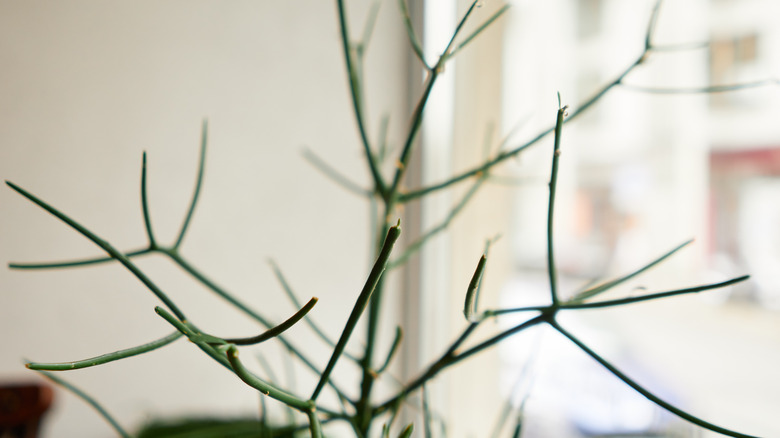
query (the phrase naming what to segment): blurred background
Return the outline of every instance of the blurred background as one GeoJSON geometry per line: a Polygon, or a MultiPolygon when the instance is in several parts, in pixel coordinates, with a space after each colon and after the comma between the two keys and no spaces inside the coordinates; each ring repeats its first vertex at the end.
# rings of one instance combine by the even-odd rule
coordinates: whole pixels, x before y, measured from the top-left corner
{"type": "MultiPolygon", "coordinates": [[[[146,245],[138,191],[142,151],[147,151],[151,215],[158,241],[173,241],[184,216],[196,176],[201,121],[209,119],[209,144],[203,193],[181,252],[207,275],[273,319],[282,320],[294,311],[266,264],[273,257],[301,298],[320,297],[312,317],[337,338],[371,264],[369,204],[326,178],[302,157],[308,149],[365,187],[369,182],[351,110],[334,3],[313,1],[277,2],[150,1],[124,2],[72,1],[0,2],[0,175],[55,205],[122,250],[146,245]]],[[[752,279],[718,292],[565,316],[561,322],[631,376],[676,405],[717,424],[759,436],[780,436],[774,416],[780,409],[780,137],[780,46],[779,5],[772,1],[696,0],[662,3],[651,41],[658,49],[591,108],[564,127],[556,217],[556,252],[562,292],[570,294],[587,282],[632,271],[690,238],[696,241],[657,268],[610,293],[609,297],[677,289],[749,274],[752,279]],[[702,93],[708,86],[752,85],[736,91],[702,93]]],[[[510,10],[448,65],[429,105],[419,152],[420,165],[410,170],[407,186],[435,183],[478,164],[488,154],[522,144],[554,123],[558,93],[572,111],[620,74],[642,53],[653,3],[609,0],[512,1],[510,10]]],[[[487,239],[502,235],[492,247],[480,305],[485,309],[543,303],[547,299],[545,230],[552,136],[499,167],[463,214],[405,269],[391,272],[381,351],[390,344],[396,323],[407,327],[403,353],[392,373],[405,381],[443,350],[464,325],[461,314],[463,294],[487,239]]],[[[539,330],[522,334],[436,380],[431,401],[447,420],[448,437],[490,437],[505,406],[513,408],[501,436],[508,436],[515,417],[522,414],[525,437],[662,436],[711,436],[669,416],[632,391],[555,333],[539,330]]],[[[158,301],[121,267],[109,264],[70,270],[27,271],[0,269],[0,329],[5,335],[0,361],[0,380],[7,383],[37,381],[22,360],[55,361],[77,360],[151,341],[171,331],[152,311],[158,301]]],[[[64,375],[96,397],[130,430],[155,417],[183,415],[257,415],[257,395],[182,341],[148,355],[64,375]]],[[[384,0],[366,57],[366,97],[370,136],[379,136],[381,117],[389,116],[388,145],[399,145],[421,87],[421,66],[411,53],[396,2],[384,0]]],[[[0,262],[51,261],[101,254],[91,243],[7,188],[0,191],[0,262]]],[[[151,256],[137,262],[200,326],[219,335],[254,333],[259,329],[162,258],[151,256]]],[[[113,431],[79,399],[58,390],[40,436],[112,437],[113,431]]],[[[417,0],[408,2],[430,63],[441,52],[467,3],[417,0]]],[[[469,187],[463,184],[402,211],[406,241],[439,223],[469,187]]],[[[308,371],[291,368],[279,345],[262,352],[287,385],[306,394],[317,381],[308,371]]],[[[330,350],[298,326],[290,334],[324,366],[330,350]]],[[[354,35],[360,35],[371,9],[370,2],[351,2],[348,19],[354,35]]],[[[474,15],[472,29],[504,4],[485,0],[474,15]]],[[[344,363],[333,378],[349,388],[357,370],[344,363]]],[[[485,330],[497,330],[515,320],[505,317],[485,330]]]]}

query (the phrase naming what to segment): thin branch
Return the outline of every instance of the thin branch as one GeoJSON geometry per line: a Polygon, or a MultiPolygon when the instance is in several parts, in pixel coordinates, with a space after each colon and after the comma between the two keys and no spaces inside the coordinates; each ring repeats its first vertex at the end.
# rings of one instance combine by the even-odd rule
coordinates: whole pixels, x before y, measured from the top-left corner
{"type": "Polygon", "coordinates": [[[687,288],[649,294],[639,296],[605,301],[586,303],[564,303],[557,306],[533,306],[516,308],[492,310],[484,312],[484,317],[488,317],[511,313],[526,312],[542,312],[554,310],[572,310],[601,308],[619,306],[681,295],[701,292],[726,287],[746,280],[750,277],[747,275],[721,282],[687,288]]]}
{"type": "Polygon", "coordinates": [[[293,315],[282,323],[272,328],[257,336],[246,338],[241,338],[225,339],[225,342],[237,345],[253,345],[264,342],[268,340],[279,336],[279,335],[293,326],[305,316],[316,304],[318,300],[316,297],[312,297],[307,304],[302,307],[293,315]]]}
{"type": "Polygon", "coordinates": [[[106,241],[100,238],[77,222],[55,208],[46,203],[32,194],[10,182],[6,181],[9,186],[26,198],[53,215],[77,231],[107,252],[111,257],[116,259],[121,263],[132,273],[151,291],[181,320],[186,320],[185,316],[160,288],[159,288],[134,264],[123,254],[117,250],[106,241]]]}
{"type": "Polygon", "coordinates": [[[368,165],[373,178],[376,192],[385,195],[386,188],[377,163],[370,146],[370,142],[368,138],[364,118],[361,90],[361,84],[358,76],[358,72],[354,64],[350,48],[350,39],[344,4],[344,0],[336,0],[339,19],[342,46],[344,54],[346,67],[349,78],[349,84],[351,93],[353,108],[368,165]]]}
{"type": "Polygon", "coordinates": [[[765,79],[755,81],[736,84],[707,86],[703,87],[675,88],[651,87],[622,83],[618,84],[627,90],[655,94],[702,94],[726,92],[737,91],[751,88],[755,88],[770,85],[780,85],[780,80],[776,79],[765,79]]]}
{"type": "Polygon", "coordinates": [[[50,363],[30,362],[25,365],[28,369],[36,370],[59,371],[80,369],[103,364],[149,352],[155,350],[171,343],[181,337],[183,334],[177,331],[169,335],[149,343],[134,347],[78,361],[61,363],[50,363]]]}
{"type": "Polygon", "coordinates": [[[389,264],[389,268],[393,269],[402,265],[413,255],[417,252],[433,237],[441,232],[446,231],[452,221],[463,211],[465,207],[481,186],[486,180],[488,176],[485,174],[476,181],[463,196],[459,202],[453,207],[445,218],[438,224],[428,230],[414,241],[405,246],[404,252],[389,264]]]}
{"type": "Polygon", "coordinates": [[[312,151],[308,148],[305,148],[303,152],[303,157],[314,167],[340,186],[351,192],[361,196],[371,196],[372,192],[363,188],[358,184],[352,181],[348,178],[329,165],[312,151]]]}
{"type": "Polygon", "coordinates": [[[661,0],[657,0],[652,10],[651,15],[646,32],[645,41],[645,51],[651,50],[653,46],[652,41],[655,31],[660,10],[661,0]]]}
{"type": "Polygon", "coordinates": [[[208,120],[202,121],[201,144],[199,158],[198,173],[192,199],[178,236],[173,248],[176,249],[181,245],[189,225],[197,203],[199,198],[201,188],[204,174],[206,153],[208,138],[208,120]]]}
{"type": "Polygon", "coordinates": [[[586,289],[576,294],[568,303],[578,303],[602,293],[643,273],[662,262],[686,246],[692,243],[694,239],[690,239],[674,248],[653,261],[634,271],[626,275],[586,289]]]}
{"type": "Polygon", "coordinates": [[[399,3],[405,27],[409,41],[416,56],[422,63],[426,70],[431,70],[431,68],[426,61],[423,49],[421,44],[414,31],[414,29],[406,0],[399,0],[399,3]]]}
{"type": "Polygon", "coordinates": [[[379,0],[375,0],[372,4],[368,14],[361,39],[358,48],[358,55],[361,59],[370,42],[376,23],[381,3],[379,0]]]}
{"type": "Polygon", "coordinates": [[[156,248],[156,243],[152,229],[151,220],[149,212],[147,190],[147,155],[144,150],[142,157],[141,191],[142,211],[145,227],[149,242],[149,248],[156,248]]]}
{"type": "MultiPolygon", "coordinates": [[[[113,257],[108,256],[104,257],[98,257],[85,259],[57,262],[29,263],[9,263],[9,268],[14,269],[54,269],[76,267],[98,264],[114,261],[117,260],[113,257]]],[[[144,248],[124,253],[125,257],[131,258],[151,253],[155,251],[149,248],[148,248],[144,248]]]]}
{"type": "Polygon", "coordinates": [[[496,344],[506,338],[545,321],[545,316],[540,315],[535,317],[502,332],[459,354],[457,350],[460,346],[479,324],[479,322],[475,322],[468,325],[456,342],[452,344],[444,354],[424,371],[421,375],[406,385],[392,398],[374,408],[373,415],[379,415],[394,408],[411,393],[419,388],[425,383],[430,380],[443,370],[472,356],[496,344]]]}
{"type": "MultiPolygon", "coordinates": [[[[404,203],[426,195],[433,192],[441,190],[475,176],[478,176],[504,161],[517,155],[526,149],[534,145],[549,134],[554,132],[555,126],[551,126],[537,134],[536,136],[522,144],[512,149],[499,153],[493,158],[473,168],[451,177],[445,181],[421,188],[399,195],[398,199],[400,203],[404,203]]],[[[566,123],[571,121],[584,112],[596,103],[610,90],[617,85],[632,71],[643,61],[647,51],[643,51],[642,54],[610,82],[600,89],[589,98],[578,106],[566,119],[566,123]]]]}
{"type": "Polygon", "coordinates": [[[395,355],[402,341],[403,337],[403,332],[400,326],[397,326],[393,342],[389,350],[385,360],[384,364],[377,369],[376,374],[380,375],[387,369],[395,355]]]}
{"type": "Polygon", "coordinates": [[[461,19],[452,35],[450,40],[447,45],[434,68],[434,69],[439,70],[442,68],[444,63],[451,57],[454,52],[453,47],[455,41],[457,37],[463,28],[468,19],[475,9],[480,0],[474,0],[471,4],[464,15],[461,19]]]}
{"type": "Polygon", "coordinates": [[[560,143],[563,123],[566,115],[567,106],[560,107],[560,94],[558,95],[559,105],[559,109],[557,115],[554,139],[554,148],[553,152],[551,176],[549,186],[549,195],[547,221],[547,268],[549,280],[552,305],[558,305],[557,274],[554,255],[553,232],[554,210],[558,173],[559,160],[561,152],[560,149],[560,143]]]}
{"type": "Polygon", "coordinates": [[[131,435],[121,427],[121,426],[109,412],[92,397],[80,389],[50,372],[38,370],[39,373],[48,379],[63,387],[84,401],[97,411],[100,416],[104,418],[119,435],[124,438],[130,438],[131,435]]]}
{"type": "Polygon", "coordinates": [[[416,105],[412,115],[407,137],[396,165],[396,171],[390,188],[385,194],[386,203],[391,196],[396,194],[401,180],[405,172],[414,142],[422,124],[424,110],[429,98],[430,94],[438,76],[439,72],[436,68],[429,70],[426,84],[422,94],[416,105]]]}
{"type": "Polygon", "coordinates": [[[615,367],[609,362],[591,349],[585,344],[560,326],[555,320],[551,320],[550,325],[570,340],[586,353],[598,362],[614,375],[652,402],[683,419],[707,429],[727,436],[743,438],[758,438],[756,437],[731,430],[713,424],[680,409],[661,399],[630,378],[615,367]]]}
{"type": "Polygon", "coordinates": [[[745,275],[722,282],[669,291],[650,294],[635,297],[631,297],[606,301],[589,303],[585,303],[563,304],[558,307],[562,310],[571,309],[588,309],[610,307],[636,303],[646,301],[670,297],[680,295],[695,293],[726,287],[749,279],[749,275],[745,275]]]}
{"type": "Polygon", "coordinates": [[[449,56],[453,56],[464,48],[475,38],[483,31],[501,16],[510,8],[510,4],[506,4],[503,6],[486,20],[457,46],[452,52],[449,56]]]}
{"type": "Polygon", "coordinates": [[[413,145],[422,123],[424,109],[429,99],[430,94],[438,76],[443,70],[444,65],[450,56],[450,52],[456,38],[476,6],[478,0],[474,0],[471,5],[458,24],[449,42],[444,51],[433,68],[428,71],[427,83],[421,96],[414,110],[408,134],[398,161],[396,171],[391,185],[389,190],[385,195],[386,201],[395,196],[399,185],[405,173],[413,145]]]}
{"type": "Polygon", "coordinates": [[[324,386],[329,381],[330,375],[344,350],[349,339],[360,317],[368,304],[372,294],[378,283],[384,271],[389,259],[390,254],[395,243],[401,234],[400,224],[389,228],[384,244],[360,294],[347,321],[326,368],[321,375],[319,382],[311,397],[312,400],[316,400],[324,386]]]}
{"type": "Polygon", "coordinates": [[[480,258],[474,273],[469,283],[466,293],[463,312],[465,317],[468,322],[474,322],[473,316],[477,310],[477,303],[479,287],[481,283],[481,279],[485,268],[486,260],[486,255],[483,254],[480,258]]]}

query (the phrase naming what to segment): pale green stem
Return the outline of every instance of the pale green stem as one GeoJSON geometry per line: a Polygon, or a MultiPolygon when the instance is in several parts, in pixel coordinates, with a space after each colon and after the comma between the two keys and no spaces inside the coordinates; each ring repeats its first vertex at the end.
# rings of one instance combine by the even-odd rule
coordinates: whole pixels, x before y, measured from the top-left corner
{"type": "Polygon", "coordinates": [[[78,361],[61,363],[47,363],[31,362],[26,364],[27,368],[34,370],[60,371],[80,369],[103,364],[138,355],[157,349],[169,344],[182,336],[181,332],[177,331],[165,337],[143,345],[126,349],[78,361]]]}

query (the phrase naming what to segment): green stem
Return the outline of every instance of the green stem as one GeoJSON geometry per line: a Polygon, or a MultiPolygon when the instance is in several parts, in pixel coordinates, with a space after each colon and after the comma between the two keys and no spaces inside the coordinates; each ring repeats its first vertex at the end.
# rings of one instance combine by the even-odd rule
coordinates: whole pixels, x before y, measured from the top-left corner
{"type": "Polygon", "coordinates": [[[437,66],[428,71],[428,76],[425,88],[413,112],[409,129],[408,134],[401,153],[396,164],[396,171],[390,189],[386,192],[384,196],[386,203],[397,195],[399,184],[405,173],[412,149],[414,143],[422,123],[424,110],[428,101],[429,97],[440,71],[438,62],[437,66]]]}
{"type": "Polygon", "coordinates": [[[322,438],[322,427],[319,419],[317,416],[316,409],[308,409],[307,414],[309,419],[311,438],[322,438]]]}
{"type": "Polygon", "coordinates": [[[470,282],[468,286],[465,299],[463,312],[465,317],[468,322],[473,322],[473,316],[477,310],[478,292],[480,283],[486,264],[486,256],[483,254],[480,259],[470,282]]]}
{"type": "MultiPolygon", "coordinates": [[[[557,282],[557,273],[554,255],[553,227],[555,198],[557,185],[560,152],[560,142],[563,124],[567,107],[563,107],[558,109],[554,137],[554,146],[552,164],[551,178],[549,184],[549,195],[547,221],[547,260],[551,299],[553,306],[557,305],[559,301],[558,297],[557,282]]],[[[560,105],[560,94],[559,96],[559,107],[560,105]]]]}
{"type": "Polygon", "coordinates": [[[328,363],[320,378],[319,382],[310,399],[315,401],[328,381],[333,370],[338,360],[343,352],[350,337],[360,317],[367,306],[372,294],[376,287],[384,271],[393,247],[400,235],[401,231],[400,224],[389,229],[383,246],[376,261],[356,302],[328,363]]]}
{"type": "Polygon", "coordinates": [[[259,335],[253,337],[245,338],[225,339],[225,342],[237,345],[252,345],[260,343],[279,336],[282,333],[290,328],[303,318],[314,306],[318,300],[316,297],[312,297],[309,302],[293,315],[282,323],[270,329],[259,335]]]}
{"type": "Polygon", "coordinates": [[[310,402],[298,398],[266,382],[247,370],[238,357],[239,353],[236,346],[231,345],[227,351],[227,359],[238,377],[248,385],[256,389],[262,393],[302,412],[308,413],[312,407],[310,402]]]}
{"type": "Polygon", "coordinates": [[[143,345],[122,350],[78,361],[61,363],[45,363],[31,362],[26,364],[27,368],[34,370],[60,371],[80,369],[103,364],[122,359],[142,354],[162,347],[169,344],[182,336],[181,332],[177,331],[165,337],[143,345]]]}

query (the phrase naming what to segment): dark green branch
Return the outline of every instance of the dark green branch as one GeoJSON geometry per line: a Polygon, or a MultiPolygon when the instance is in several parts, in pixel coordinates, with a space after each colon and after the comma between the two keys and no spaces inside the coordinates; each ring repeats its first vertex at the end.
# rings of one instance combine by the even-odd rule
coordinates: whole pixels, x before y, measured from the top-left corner
{"type": "MultiPolygon", "coordinates": [[[[512,149],[500,153],[493,158],[471,169],[451,177],[447,180],[427,187],[420,188],[399,196],[399,202],[404,203],[450,186],[485,172],[502,162],[517,155],[525,149],[534,145],[549,134],[553,132],[556,127],[552,126],[539,133],[533,138],[522,144],[512,149]]],[[[597,102],[610,90],[617,85],[621,83],[622,79],[632,71],[643,61],[647,51],[643,51],[640,57],[633,62],[622,72],[610,82],[599,90],[592,96],[578,106],[566,119],[566,123],[571,121],[584,112],[597,102]]]]}
{"type": "Polygon", "coordinates": [[[144,150],[142,157],[141,191],[142,211],[145,227],[149,242],[149,248],[156,248],[156,243],[152,229],[151,220],[149,212],[147,190],[147,155],[144,150]]]}
{"type": "Polygon", "coordinates": [[[726,287],[746,280],[750,277],[746,275],[722,282],[669,291],[649,294],[639,296],[605,301],[585,303],[564,303],[557,306],[532,306],[516,308],[492,310],[484,312],[484,317],[488,317],[511,313],[528,312],[541,312],[557,310],[572,310],[602,308],[619,306],[681,295],[701,292],[726,287]]]}
{"type": "Polygon", "coordinates": [[[478,293],[481,280],[485,268],[486,260],[486,256],[483,254],[480,259],[473,275],[467,289],[464,306],[464,310],[463,312],[465,317],[468,322],[474,322],[473,317],[477,310],[478,293]]]}
{"type": "Polygon", "coordinates": [[[447,368],[468,358],[496,344],[506,338],[533,326],[545,321],[545,317],[540,315],[502,332],[461,353],[456,351],[480,323],[478,322],[470,323],[459,338],[448,349],[442,356],[431,365],[419,376],[411,382],[406,385],[393,397],[375,408],[373,412],[374,415],[379,415],[394,408],[411,393],[419,388],[434,377],[440,372],[447,368]]]}
{"type": "Polygon", "coordinates": [[[338,341],[326,368],[321,375],[319,382],[311,397],[312,400],[316,400],[324,386],[329,381],[330,375],[344,350],[349,339],[360,317],[368,304],[372,294],[380,279],[389,259],[390,254],[395,243],[401,234],[400,223],[389,229],[383,246],[375,263],[346,323],[345,327],[338,341]]]}
{"type": "Polygon", "coordinates": [[[257,336],[246,338],[225,339],[225,342],[237,345],[252,345],[260,343],[279,336],[282,333],[290,328],[303,318],[314,307],[318,300],[316,297],[312,297],[309,302],[293,315],[282,323],[272,328],[257,336]]]}
{"type": "Polygon", "coordinates": [[[727,436],[743,438],[758,438],[753,436],[727,429],[716,425],[699,418],[664,401],[624,374],[605,359],[596,353],[585,344],[560,326],[555,320],[550,320],[550,325],[566,337],[603,366],[614,375],[652,402],[683,419],[707,429],[727,436]]]}
{"type": "Polygon", "coordinates": [[[454,56],[464,48],[475,38],[483,31],[501,16],[508,10],[510,6],[509,4],[505,4],[496,12],[492,15],[479,26],[467,37],[451,52],[450,56],[454,56]]]}
{"type": "Polygon", "coordinates": [[[661,256],[640,268],[628,274],[589,288],[577,293],[568,303],[578,303],[611,289],[645,272],[673,255],[686,246],[693,242],[693,238],[674,248],[661,256]]]}
{"type": "Polygon", "coordinates": [[[558,304],[557,275],[554,254],[553,228],[555,199],[556,193],[558,174],[559,159],[561,153],[560,148],[560,144],[562,129],[567,107],[560,107],[560,94],[558,95],[559,105],[554,134],[554,145],[551,176],[549,186],[549,195],[547,221],[547,269],[548,273],[551,297],[551,301],[554,306],[558,304]]]}

